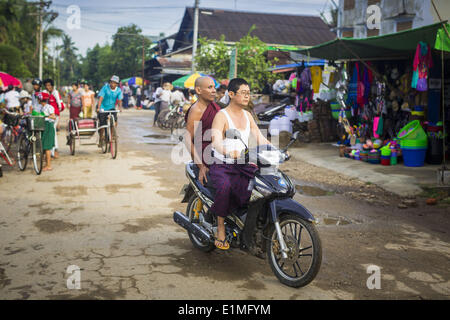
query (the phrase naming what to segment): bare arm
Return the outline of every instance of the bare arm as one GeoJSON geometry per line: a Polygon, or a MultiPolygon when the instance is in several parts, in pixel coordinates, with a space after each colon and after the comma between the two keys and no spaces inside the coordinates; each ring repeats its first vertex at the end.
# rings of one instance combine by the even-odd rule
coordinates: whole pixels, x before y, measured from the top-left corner
{"type": "Polygon", "coordinates": [[[193,105],[190,111],[188,116],[186,128],[187,130],[184,139],[185,144],[190,153],[193,160],[199,167],[203,166],[202,158],[198,154],[196,149],[195,151],[195,143],[194,139],[195,129],[195,123],[200,121],[202,116],[202,111],[193,105]]]}
{"type": "Polygon", "coordinates": [[[256,123],[254,119],[248,111],[244,111],[246,112],[250,122],[250,126],[251,132],[253,136],[256,140],[257,141],[257,145],[262,145],[271,144],[262,134],[256,123]]]}
{"type": "Polygon", "coordinates": [[[226,155],[226,151],[223,146],[223,134],[225,130],[227,121],[224,114],[220,112],[218,112],[213,121],[212,128],[212,144],[213,148],[223,155],[226,155]]]}
{"type": "Polygon", "coordinates": [[[98,101],[97,110],[97,114],[99,112],[103,99],[103,98],[104,97],[100,96],[98,101]]]}

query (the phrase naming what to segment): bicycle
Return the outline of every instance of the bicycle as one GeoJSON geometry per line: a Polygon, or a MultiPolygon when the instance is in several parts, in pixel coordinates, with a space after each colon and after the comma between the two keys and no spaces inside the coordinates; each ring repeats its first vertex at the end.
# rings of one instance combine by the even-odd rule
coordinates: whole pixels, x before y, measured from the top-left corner
{"type": "Polygon", "coordinates": [[[112,116],[112,113],[117,113],[121,111],[117,110],[108,110],[106,111],[102,110],[98,113],[108,113],[107,118],[107,124],[99,127],[99,125],[97,130],[100,132],[100,130],[104,130],[103,136],[99,141],[101,149],[102,149],[102,153],[106,153],[109,150],[112,156],[112,159],[116,159],[117,155],[118,136],[117,135],[114,116],[112,116]]]}
{"type": "Polygon", "coordinates": [[[4,117],[2,121],[6,125],[3,132],[1,139],[5,150],[9,153],[14,141],[15,143],[20,133],[19,120],[20,122],[20,114],[3,109],[2,112],[5,113],[4,117]]]}
{"type": "Polygon", "coordinates": [[[42,132],[45,128],[45,117],[33,116],[25,116],[22,118],[26,120],[26,124],[22,132],[19,137],[19,144],[17,156],[19,169],[23,171],[26,169],[28,161],[29,155],[32,154],[34,169],[37,175],[40,175],[42,171],[43,159],[42,132]]]}

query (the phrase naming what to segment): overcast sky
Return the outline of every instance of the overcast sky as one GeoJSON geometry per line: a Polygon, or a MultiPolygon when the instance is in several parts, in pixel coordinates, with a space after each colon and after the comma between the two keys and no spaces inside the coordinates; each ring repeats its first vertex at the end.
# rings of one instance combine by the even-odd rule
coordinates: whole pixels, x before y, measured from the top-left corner
{"type": "MultiPolygon", "coordinates": [[[[187,6],[193,7],[196,0],[131,0],[127,1],[111,0],[53,0],[50,9],[60,14],[53,24],[62,29],[71,36],[79,50],[79,53],[85,55],[88,48],[92,48],[96,43],[103,44],[107,42],[111,43],[111,36],[117,31],[118,27],[124,26],[134,23],[140,27],[145,35],[158,35],[161,31],[168,35],[177,32],[187,6]],[[80,30],[67,28],[67,22],[71,14],[66,11],[72,5],[79,6],[81,14],[80,30]]],[[[271,13],[277,13],[313,15],[319,15],[319,12],[326,11],[331,4],[331,0],[200,0],[200,8],[206,8],[225,9],[232,10],[271,13]]]]}

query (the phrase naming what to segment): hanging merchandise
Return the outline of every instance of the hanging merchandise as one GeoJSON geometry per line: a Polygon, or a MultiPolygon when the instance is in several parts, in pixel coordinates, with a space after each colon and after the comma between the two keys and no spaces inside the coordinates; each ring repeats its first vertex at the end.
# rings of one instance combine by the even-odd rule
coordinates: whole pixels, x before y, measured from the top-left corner
{"type": "Polygon", "coordinates": [[[412,80],[411,87],[419,91],[426,91],[428,88],[427,84],[428,74],[429,69],[432,68],[433,64],[430,47],[427,43],[420,41],[417,46],[413,66],[413,76],[412,80]]]}
{"type": "Polygon", "coordinates": [[[352,77],[348,85],[348,90],[347,105],[349,105],[352,109],[352,114],[355,115],[354,111],[357,109],[357,104],[358,74],[358,69],[355,64],[352,77]]]}
{"type": "Polygon", "coordinates": [[[316,95],[317,94],[319,93],[320,85],[322,82],[322,68],[319,66],[312,66],[310,69],[312,81],[313,91],[316,95]]]}

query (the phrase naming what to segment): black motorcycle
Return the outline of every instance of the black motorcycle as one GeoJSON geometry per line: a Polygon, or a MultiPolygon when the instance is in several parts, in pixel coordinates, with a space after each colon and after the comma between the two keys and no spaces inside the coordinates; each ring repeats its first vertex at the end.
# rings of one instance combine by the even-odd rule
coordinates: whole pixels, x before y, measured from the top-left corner
{"type": "Polygon", "coordinates": [[[259,107],[255,106],[255,113],[256,113],[259,120],[265,122],[269,122],[274,118],[277,116],[284,115],[284,109],[288,106],[290,102],[290,98],[286,98],[282,100],[279,103],[274,105],[272,104],[267,105],[262,108],[257,108],[259,107]]]}
{"type": "MultiPolygon", "coordinates": [[[[314,225],[318,222],[307,209],[292,199],[295,193],[295,187],[290,178],[278,169],[279,164],[290,159],[287,150],[297,138],[298,132],[295,132],[287,147],[281,151],[271,146],[260,146],[251,150],[245,149],[245,160],[257,163],[259,170],[248,186],[253,190],[247,207],[238,209],[226,218],[225,222],[226,234],[226,239],[232,248],[239,248],[247,251],[261,258],[267,257],[269,263],[276,277],[285,285],[298,288],[309,284],[316,276],[320,268],[322,257],[321,239],[314,225]]],[[[184,198],[182,202],[187,203],[187,210],[186,214],[176,211],[173,216],[175,222],[187,230],[193,246],[207,253],[215,249],[214,236],[217,232],[217,223],[216,216],[209,210],[213,204],[215,189],[209,185],[204,186],[199,182],[197,166],[193,162],[186,164],[186,173],[189,183],[183,187],[184,198]]],[[[236,130],[228,130],[227,137],[234,136],[240,140],[240,133],[236,130]]]]}

